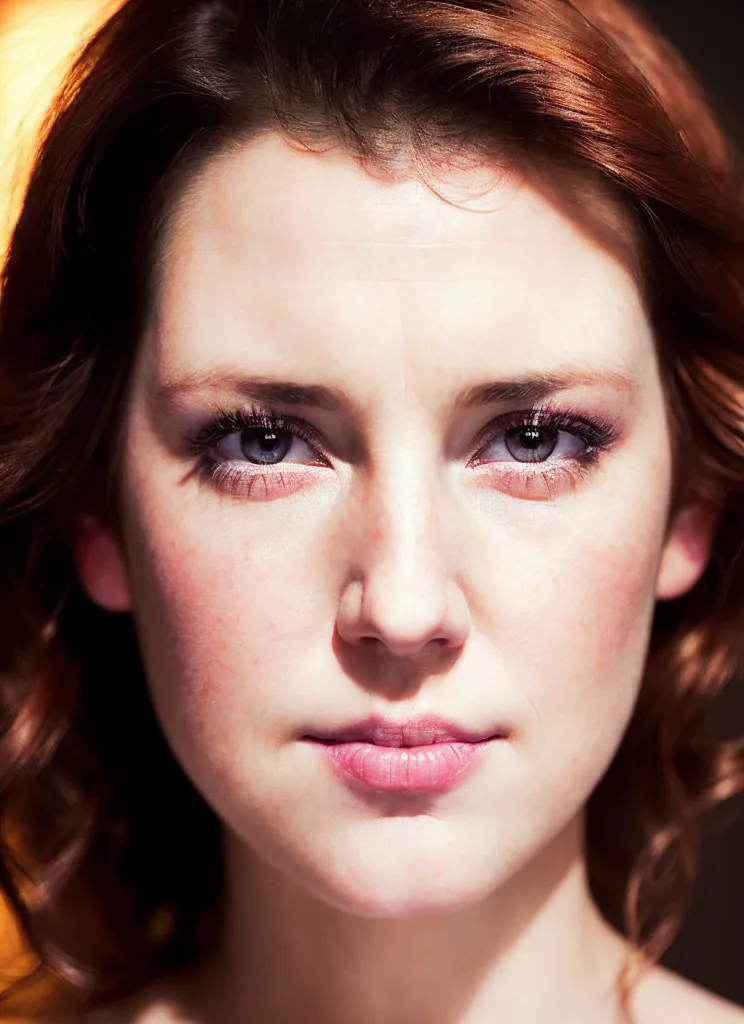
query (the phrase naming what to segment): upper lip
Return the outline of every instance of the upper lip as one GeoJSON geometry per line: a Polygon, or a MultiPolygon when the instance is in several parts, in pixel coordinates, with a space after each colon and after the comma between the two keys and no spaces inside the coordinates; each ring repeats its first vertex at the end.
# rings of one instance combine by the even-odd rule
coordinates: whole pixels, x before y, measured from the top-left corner
{"type": "Polygon", "coordinates": [[[469,730],[451,721],[428,715],[400,721],[385,716],[373,716],[352,725],[307,734],[306,738],[332,743],[361,741],[383,746],[396,747],[417,746],[456,741],[473,743],[507,735],[508,731],[502,728],[490,728],[480,731],[469,730]]]}

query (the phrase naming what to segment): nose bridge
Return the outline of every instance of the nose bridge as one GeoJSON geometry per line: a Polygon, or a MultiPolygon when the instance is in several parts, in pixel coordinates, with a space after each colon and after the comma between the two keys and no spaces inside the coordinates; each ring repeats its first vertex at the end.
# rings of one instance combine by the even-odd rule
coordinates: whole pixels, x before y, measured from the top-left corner
{"type": "Polygon", "coordinates": [[[387,577],[403,577],[415,575],[435,575],[436,553],[441,560],[442,552],[441,517],[437,512],[432,495],[435,472],[431,466],[424,466],[421,456],[408,452],[378,471],[368,483],[368,491],[364,500],[365,512],[362,523],[363,547],[368,550],[367,571],[378,570],[375,574],[387,577]]]}

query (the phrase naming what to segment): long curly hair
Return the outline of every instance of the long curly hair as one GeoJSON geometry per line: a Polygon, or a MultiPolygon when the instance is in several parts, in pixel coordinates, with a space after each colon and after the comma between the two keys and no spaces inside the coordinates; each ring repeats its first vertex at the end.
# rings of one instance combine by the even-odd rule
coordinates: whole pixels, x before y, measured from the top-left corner
{"type": "Polygon", "coordinates": [[[638,704],[617,755],[589,801],[586,819],[587,866],[594,896],[605,917],[629,937],[642,965],[653,962],[668,948],[683,917],[697,867],[701,820],[706,811],[744,786],[742,744],[713,736],[706,711],[715,695],[739,674],[744,654],[744,505],[744,203],[736,154],[683,60],[634,9],[618,0],[236,0],[127,0],[84,47],[49,113],[3,272],[0,317],[0,885],[36,966],[1,996],[0,1006],[36,1019],[52,1007],[79,1011],[127,996],[158,977],[192,965],[214,939],[222,884],[220,823],[174,759],[156,722],[131,617],[103,612],[84,595],[76,578],[73,554],[76,518],[85,509],[116,523],[120,436],[132,363],[153,294],[173,203],[212,155],[274,129],[313,146],[339,144],[373,165],[404,148],[424,160],[476,146],[485,155],[573,168],[607,184],[636,227],[647,304],[654,327],[673,435],[674,471],[669,520],[693,492],[723,506],[710,563],[697,585],[682,598],[657,604],[638,704]],[[42,1000],[30,998],[40,977],[52,983],[42,1000]]]}

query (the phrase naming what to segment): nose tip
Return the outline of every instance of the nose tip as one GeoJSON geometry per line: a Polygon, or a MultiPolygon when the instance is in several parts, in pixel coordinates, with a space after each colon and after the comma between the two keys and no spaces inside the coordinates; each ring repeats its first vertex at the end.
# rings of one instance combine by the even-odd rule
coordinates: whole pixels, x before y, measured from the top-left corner
{"type": "Polygon", "coordinates": [[[390,580],[390,588],[364,586],[356,580],[345,592],[338,618],[339,633],[346,641],[359,645],[384,647],[391,655],[403,658],[415,656],[425,649],[432,647],[449,649],[462,646],[469,635],[470,625],[468,610],[462,592],[450,581],[437,587],[432,584],[426,593],[414,592],[390,580]]]}

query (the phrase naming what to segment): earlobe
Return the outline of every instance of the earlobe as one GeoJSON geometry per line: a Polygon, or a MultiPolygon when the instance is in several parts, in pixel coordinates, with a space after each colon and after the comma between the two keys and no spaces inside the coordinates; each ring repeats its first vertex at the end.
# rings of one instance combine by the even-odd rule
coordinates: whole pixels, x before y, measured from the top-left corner
{"type": "Polygon", "coordinates": [[[677,514],[665,543],[657,578],[656,596],[658,600],[670,600],[683,596],[699,581],[709,562],[722,509],[720,505],[701,498],[696,498],[684,506],[677,514]]]}
{"type": "Polygon", "coordinates": [[[126,566],[119,544],[110,529],[93,516],[85,515],[79,518],[75,546],[75,562],[81,586],[91,600],[108,611],[122,612],[131,610],[130,590],[126,566]]]}

